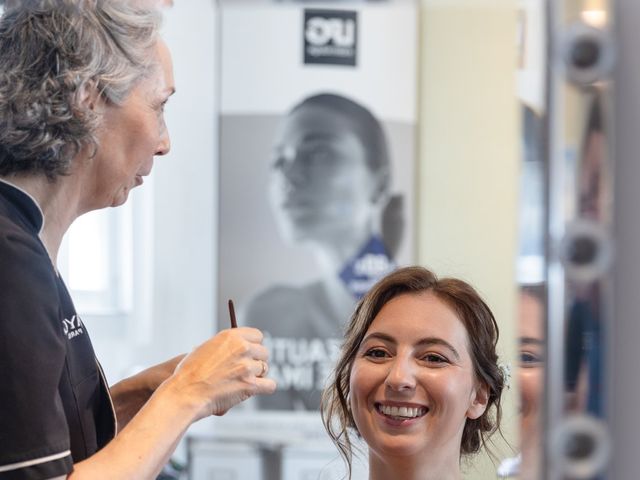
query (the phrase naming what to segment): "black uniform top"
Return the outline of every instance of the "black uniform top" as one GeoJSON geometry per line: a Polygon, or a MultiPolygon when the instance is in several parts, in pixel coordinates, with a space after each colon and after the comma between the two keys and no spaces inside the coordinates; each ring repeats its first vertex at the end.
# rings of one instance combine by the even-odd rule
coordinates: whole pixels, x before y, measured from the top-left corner
{"type": "Polygon", "coordinates": [[[38,235],[43,225],[43,214],[30,195],[0,180],[0,479],[44,479],[68,474],[74,464],[99,451],[116,433],[115,417],[107,386],[97,361],[86,329],[76,312],[64,283],[55,270],[38,235]]]}

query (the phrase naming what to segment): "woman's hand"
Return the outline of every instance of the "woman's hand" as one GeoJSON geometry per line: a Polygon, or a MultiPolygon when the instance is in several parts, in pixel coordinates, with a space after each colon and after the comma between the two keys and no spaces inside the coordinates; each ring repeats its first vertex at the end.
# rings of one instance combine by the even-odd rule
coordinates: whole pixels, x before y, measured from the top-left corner
{"type": "Polygon", "coordinates": [[[270,394],[275,391],[276,385],[273,379],[263,377],[267,370],[268,350],[262,345],[263,333],[256,328],[242,327],[222,331],[187,355],[180,363],[173,374],[161,388],[169,390],[181,400],[196,409],[196,420],[212,415],[223,415],[232,407],[256,394],[270,394]]]}
{"type": "Polygon", "coordinates": [[[133,391],[147,380],[149,389],[155,388],[159,380],[169,377],[155,389],[154,393],[118,435],[101,450],[84,461],[75,464],[70,479],[121,478],[155,478],[174,450],[178,442],[193,422],[209,415],[221,415],[237,404],[255,394],[272,393],[276,387],[275,380],[261,377],[266,373],[267,349],[262,344],[263,335],[260,330],[244,327],[222,331],[198,347],[184,358],[178,357],[145,371],[129,380],[128,390],[133,391]]]}

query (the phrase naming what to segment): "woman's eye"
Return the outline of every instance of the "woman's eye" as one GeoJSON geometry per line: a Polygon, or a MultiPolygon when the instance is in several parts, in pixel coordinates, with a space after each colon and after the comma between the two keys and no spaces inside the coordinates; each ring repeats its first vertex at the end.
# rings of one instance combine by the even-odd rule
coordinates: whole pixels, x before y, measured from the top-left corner
{"type": "Polygon", "coordinates": [[[446,358],[438,354],[435,354],[431,353],[424,356],[423,359],[424,360],[429,363],[447,363],[448,361],[446,358]]]}
{"type": "Polygon", "coordinates": [[[532,352],[522,351],[520,354],[520,360],[521,366],[526,367],[530,367],[537,366],[541,364],[542,360],[540,356],[532,352]]]}
{"type": "Polygon", "coordinates": [[[314,146],[301,148],[300,154],[300,158],[303,164],[307,168],[319,167],[326,168],[328,163],[332,161],[333,157],[331,150],[326,145],[318,145],[314,146]]]}
{"type": "Polygon", "coordinates": [[[168,100],[165,100],[159,104],[158,109],[159,114],[163,114],[165,112],[165,108],[167,104],[168,100]]]}
{"type": "Polygon", "coordinates": [[[374,358],[376,359],[389,357],[386,351],[378,348],[372,348],[365,353],[365,357],[374,358]]]}

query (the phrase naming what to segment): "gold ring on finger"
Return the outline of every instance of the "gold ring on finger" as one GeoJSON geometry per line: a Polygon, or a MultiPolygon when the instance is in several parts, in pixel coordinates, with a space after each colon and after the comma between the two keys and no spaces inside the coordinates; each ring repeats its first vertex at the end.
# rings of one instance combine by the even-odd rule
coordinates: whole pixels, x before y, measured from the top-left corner
{"type": "Polygon", "coordinates": [[[262,377],[266,374],[268,370],[268,366],[267,364],[264,360],[260,360],[261,364],[261,372],[256,376],[261,377],[262,377]]]}

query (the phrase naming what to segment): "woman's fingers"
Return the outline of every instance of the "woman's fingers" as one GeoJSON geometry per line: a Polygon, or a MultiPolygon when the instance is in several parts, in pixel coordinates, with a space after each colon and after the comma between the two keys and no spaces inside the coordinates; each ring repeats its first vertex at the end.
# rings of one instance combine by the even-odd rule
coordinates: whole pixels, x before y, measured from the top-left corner
{"type": "Polygon", "coordinates": [[[269,369],[268,362],[269,354],[267,348],[262,343],[263,335],[260,330],[248,327],[242,327],[222,331],[201,345],[185,358],[176,370],[175,379],[185,395],[195,399],[197,404],[201,405],[200,417],[208,414],[221,415],[237,404],[256,394],[269,394],[275,391],[276,385],[274,380],[266,377],[269,369]]]}
{"type": "Polygon", "coordinates": [[[256,382],[258,386],[258,390],[259,390],[261,394],[270,394],[274,393],[277,387],[276,383],[273,379],[269,378],[258,378],[256,382]]]}
{"type": "Polygon", "coordinates": [[[266,361],[262,360],[258,360],[260,367],[260,371],[257,375],[257,377],[264,377],[268,371],[268,365],[266,361]]]}
{"type": "Polygon", "coordinates": [[[212,407],[211,414],[217,416],[221,416],[227,413],[235,404],[245,400],[256,394],[271,394],[275,392],[277,385],[273,379],[254,376],[254,379],[252,383],[252,393],[233,404],[217,403],[213,402],[212,407]]]}
{"type": "Polygon", "coordinates": [[[263,333],[258,329],[251,327],[238,327],[238,328],[222,330],[220,333],[228,332],[232,333],[236,335],[240,335],[248,341],[255,343],[261,343],[264,337],[263,333]]]}
{"type": "Polygon", "coordinates": [[[257,360],[269,361],[269,350],[263,345],[259,344],[255,344],[252,346],[251,353],[251,357],[257,360]]]}

